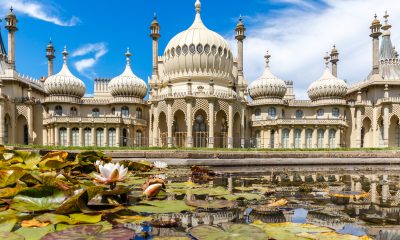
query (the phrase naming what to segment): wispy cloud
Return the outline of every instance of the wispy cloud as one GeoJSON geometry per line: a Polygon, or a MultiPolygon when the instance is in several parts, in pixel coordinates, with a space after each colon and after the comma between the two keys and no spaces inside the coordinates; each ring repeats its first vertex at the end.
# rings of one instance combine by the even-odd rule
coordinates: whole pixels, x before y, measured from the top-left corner
{"type": "Polygon", "coordinates": [[[91,55],[91,57],[87,57],[76,61],[74,65],[78,72],[87,77],[91,78],[96,76],[96,74],[93,68],[103,55],[104,56],[108,51],[108,49],[106,43],[102,42],[98,43],[94,43],[86,44],[72,52],[71,55],[72,58],[88,56],[91,55]]]}
{"type": "Polygon", "coordinates": [[[56,8],[48,3],[45,4],[37,1],[31,0],[0,0],[0,6],[4,15],[4,11],[9,9],[11,5],[16,12],[24,14],[30,17],[49,22],[53,23],[60,26],[74,26],[80,22],[79,17],[73,16],[67,20],[63,20],[58,14],[57,8],[56,8]]]}
{"type": "Polygon", "coordinates": [[[257,22],[248,26],[247,38],[245,44],[245,73],[249,83],[260,76],[264,67],[263,53],[268,49],[272,55],[271,64],[273,72],[282,79],[294,81],[296,95],[303,99],[307,98],[307,87],[321,76],[323,68],[323,57],[325,52],[330,50],[335,42],[340,53],[339,76],[351,83],[363,80],[370,72],[372,61],[372,51],[369,26],[376,11],[381,18],[387,9],[391,15],[390,22],[393,26],[392,31],[392,40],[395,45],[400,43],[400,24],[395,24],[400,22],[400,5],[397,0],[322,0],[317,4],[303,5],[310,1],[298,0],[272,0],[276,2],[289,4],[287,8],[269,13],[263,16],[257,16],[257,22]]]}

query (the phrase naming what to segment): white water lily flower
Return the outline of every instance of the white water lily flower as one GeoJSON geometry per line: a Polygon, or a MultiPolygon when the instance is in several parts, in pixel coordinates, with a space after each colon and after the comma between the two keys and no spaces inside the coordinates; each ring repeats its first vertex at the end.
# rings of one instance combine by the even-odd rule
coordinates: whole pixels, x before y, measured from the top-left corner
{"type": "Polygon", "coordinates": [[[168,167],[168,164],[164,162],[158,161],[156,161],[152,164],[154,164],[155,168],[162,169],[164,169],[168,167]]]}
{"type": "Polygon", "coordinates": [[[99,165],[99,170],[100,174],[94,174],[95,179],[93,180],[99,183],[108,184],[122,181],[126,179],[128,171],[128,168],[126,168],[118,163],[108,163],[103,165],[99,165]]]}
{"type": "Polygon", "coordinates": [[[98,159],[95,163],[96,166],[104,165],[103,161],[99,160],[98,159]]]}

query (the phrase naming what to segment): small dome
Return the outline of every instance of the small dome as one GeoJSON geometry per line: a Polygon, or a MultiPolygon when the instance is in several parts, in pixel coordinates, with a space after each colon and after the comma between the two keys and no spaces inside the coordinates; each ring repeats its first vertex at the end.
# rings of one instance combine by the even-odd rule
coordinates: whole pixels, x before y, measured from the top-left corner
{"type": "Polygon", "coordinates": [[[266,67],[261,77],[251,83],[249,87],[249,94],[253,99],[268,98],[282,98],[286,95],[287,87],[284,81],[276,77],[271,71],[269,65],[269,59],[271,56],[268,52],[265,56],[266,60],[266,67]]]}
{"type": "Polygon", "coordinates": [[[67,57],[68,53],[65,48],[63,52],[64,58],[64,63],[62,68],[60,72],[47,78],[45,81],[44,86],[46,92],[51,95],[71,96],[79,98],[83,97],[85,93],[86,89],[83,81],[73,75],[70,71],[67,64],[67,57]]]}
{"type": "Polygon", "coordinates": [[[233,56],[229,44],[222,36],[215,32],[208,29],[203,23],[200,14],[201,4],[198,0],[195,5],[196,7],[196,17],[191,27],[173,37],[169,42],[164,52],[164,72],[167,78],[170,78],[172,82],[178,79],[182,79],[184,80],[189,78],[193,80],[193,77],[200,77],[213,78],[216,82],[220,80],[228,85],[228,82],[233,80],[233,56]]]}
{"type": "Polygon", "coordinates": [[[130,60],[131,54],[128,49],[126,54],[127,60],[127,64],[124,72],[120,75],[112,79],[108,84],[108,88],[113,97],[131,97],[144,98],[147,93],[147,86],[145,82],[134,74],[130,66],[130,60]]]}
{"type": "Polygon", "coordinates": [[[347,94],[348,87],[345,81],[333,76],[328,66],[329,61],[326,59],[326,67],[320,79],[312,83],[308,89],[308,94],[310,99],[314,101],[316,100],[333,98],[332,99],[342,98],[347,94]]]}

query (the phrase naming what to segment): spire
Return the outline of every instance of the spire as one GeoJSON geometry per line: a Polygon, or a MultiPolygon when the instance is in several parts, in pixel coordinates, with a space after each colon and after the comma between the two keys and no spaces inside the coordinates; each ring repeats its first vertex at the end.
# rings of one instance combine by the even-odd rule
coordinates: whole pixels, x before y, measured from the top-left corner
{"type": "Polygon", "coordinates": [[[64,64],[67,64],[67,57],[69,53],[67,52],[67,48],[68,47],[64,46],[64,49],[62,53],[63,55],[64,64]]]}
{"type": "Polygon", "coordinates": [[[200,0],[196,0],[195,5],[195,9],[197,14],[200,14],[201,10],[201,4],[200,0]]]}
{"type": "Polygon", "coordinates": [[[131,59],[129,58],[133,55],[130,53],[130,49],[128,48],[127,47],[127,52],[125,53],[127,64],[127,66],[130,66],[131,59]]]}
{"type": "Polygon", "coordinates": [[[243,21],[242,15],[240,15],[239,20],[236,26],[235,31],[236,35],[235,37],[236,39],[241,41],[245,39],[246,38],[245,33],[246,29],[244,24],[243,21]]]}
{"type": "Polygon", "coordinates": [[[324,58],[325,62],[326,68],[329,68],[329,64],[330,56],[328,52],[327,51],[324,58]]]}
{"type": "Polygon", "coordinates": [[[383,26],[382,25],[382,30],[384,30],[383,35],[384,36],[390,36],[391,32],[390,34],[390,28],[392,27],[388,22],[388,20],[389,16],[387,11],[385,11],[385,15],[384,16],[385,22],[383,26]]]}
{"type": "Polygon", "coordinates": [[[196,0],[195,4],[195,8],[196,14],[195,20],[191,26],[190,28],[192,29],[196,28],[200,29],[201,28],[206,28],[203,22],[202,21],[200,13],[201,11],[201,4],[200,0],[196,0]]]}
{"type": "Polygon", "coordinates": [[[391,38],[391,35],[390,30],[391,26],[388,22],[389,15],[387,11],[386,11],[384,16],[385,22],[383,26],[380,28],[383,30],[383,34],[382,41],[380,49],[380,60],[393,59],[397,58],[396,57],[395,51],[393,50],[393,46],[390,36],[391,38]]]}
{"type": "Polygon", "coordinates": [[[270,68],[269,64],[271,56],[269,53],[269,51],[266,51],[266,53],[264,57],[266,61],[266,68],[270,68]]]}

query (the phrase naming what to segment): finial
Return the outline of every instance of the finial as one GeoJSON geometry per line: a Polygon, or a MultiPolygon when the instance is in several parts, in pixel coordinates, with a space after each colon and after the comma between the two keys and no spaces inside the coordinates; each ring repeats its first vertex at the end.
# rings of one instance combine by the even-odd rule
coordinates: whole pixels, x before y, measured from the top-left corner
{"type": "Polygon", "coordinates": [[[385,19],[385,23],[389,22],[388,21],[388,18],[389,16],[387,11],[386,9],[384,17],[385,19]]]}
{"type": "Polygon", "coordinates": [[[130,49],[128,46],[127,51],[125,54],[127,63],[127,65],[130,65],[130,57],[133,55],[130,53],[130,49]]]}
{"type": "Polygon", "coordinates": [[[157,15],[155,11],[154,13],[154,16],[153,17],[155,21],[157,19],[157,15]]]}
{"type": "Polygon", "coordinates": [[[268,50],[267,49],[265,56],[264,57],[266,60],[266,67],[269,68],[269,64],[271,55],[270,55],[268,50]]]}
{"type": "Polygon", "coordinates": [[[328,52],[326,52],[324,59],[325,60],[325,64],[328,69],[329,66],[329,61],[330,57],[328,52]]]}
{"type": "Polygon", "coordinates": [[[67,53],[67,48],[65,45],[64,48],[63,53],[62,51],[64,63],[68,62],[67,61],[68,51],[67,53]]]}
{"type": "Polygon", "coordinates": [[[240,14],[239,19],[240,23],[243,19],[242,16],[242,14],[240,14]]]}
{"type": "Polygon", "coordinates": [[[11,4],[10,8],[10,12],[14,12],[12,11],[14,10],[11,4]]]}
{"type": "Polygon", "coordinates": [[[201,4],[200,0],[196,0],[195,5],[196,13],[200,13],[201,9],[201,4]]]}

